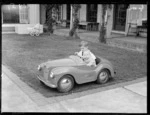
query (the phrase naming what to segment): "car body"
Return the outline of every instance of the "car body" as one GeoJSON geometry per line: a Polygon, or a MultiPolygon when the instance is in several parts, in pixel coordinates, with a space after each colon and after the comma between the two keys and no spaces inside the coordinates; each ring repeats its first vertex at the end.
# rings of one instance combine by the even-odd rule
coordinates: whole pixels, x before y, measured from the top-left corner
{"type": "Polygon", "coordinates": [[[81,84],[89,82],[96,81],[99,83],[105,83],[109,80],[107,79],[114,77],[114,70],[113,66],[110,61],[107,60],[101,57],[96,56],[96,67],[87,66],[85,63],[79,56],[75,55],[72,55],[66,58],[54,60],[51,60],[43,63],[38,66],[38,74],[37,76],[40,81],[46,85],[52,88],[56,88],[61,92],[67,92],[71,90],[73,88],[74,84],[74,83],[81,84]]]}

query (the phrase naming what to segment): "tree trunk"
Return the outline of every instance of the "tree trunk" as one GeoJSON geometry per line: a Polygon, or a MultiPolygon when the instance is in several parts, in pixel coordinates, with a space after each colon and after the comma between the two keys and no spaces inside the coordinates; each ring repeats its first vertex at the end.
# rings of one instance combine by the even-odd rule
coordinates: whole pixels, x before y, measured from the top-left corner
{"type": "Polygon", "coordinates": [[[73,15],[73,19],[74,19],[72,27],[69,33],[69,37],[70,35],[71,37],[75,35],[75,38],[79,38],[79,36],[77,34],[76,30],[78,27],[79,20],[77,16],[78,11],[80,8],[81,7],[80,4],[72,4],[72,14],[70,15],[73,15]]]}
{"type": "Polygon", "coordinates": [[[99,34],[100,32],[99,37],[99,41],[102,43],[106,43],[106,39],[105,36],[106,32],[105,23],[105,15],[107,7],[106,5],[102,5],[102,20],[100,29],[99,34]]]}
{"type": "MultiPolygon", "coordinates": [[[[46,7],[47,14],[46,25],[47,23],[49,33],[52,34],[53,32],[54,31],[53,26],[56,20],[52,17],[52,9],[57,7],[57,5],[55,4],[51,4],[49,5],[45,5],[46,7]]],[[[59,5],[59,4],[58,3],[58,5],[59,5]]]]}
{"type": "Polygon", "coordinates": [[[50,10],[48,10],[48,15],[47,20],[48,30],[50,33],[51,35],[53,32],[53,25],[52,20],[53,22],[52,15],[52,11],[50,10]]]}

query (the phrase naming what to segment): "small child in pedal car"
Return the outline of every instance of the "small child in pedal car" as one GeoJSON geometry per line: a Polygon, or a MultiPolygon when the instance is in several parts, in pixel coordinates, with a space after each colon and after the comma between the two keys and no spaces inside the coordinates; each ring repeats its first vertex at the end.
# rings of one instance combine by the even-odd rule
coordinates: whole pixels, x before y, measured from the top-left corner
{"type": "Polygon", "coordinates": [[[94,66],[95,68],[96,64],[95,61],[96,57],[88,48],[88,42],[84,41],[81,41],[80,46],[79,44],[81,51],[77,52],[75,52],[75,55],[77,55],[83,59],[83,60],[87,65],[88,66],[94,66]]]}

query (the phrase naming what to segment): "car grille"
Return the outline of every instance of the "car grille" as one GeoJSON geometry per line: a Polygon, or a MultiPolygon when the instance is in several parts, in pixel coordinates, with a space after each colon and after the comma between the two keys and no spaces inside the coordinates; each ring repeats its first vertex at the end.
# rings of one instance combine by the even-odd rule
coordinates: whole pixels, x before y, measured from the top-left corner
{"type": "Polygon", "coordinates": [[[46,68],[42,68],[39,72],[39,75],[43,77],[47,80],[48,78],[48,70],[46,68]]]}
{"type": "Polygon", "coordinates": [[[43,77],[44,77],[44,69],[42,69],[39,71],[39,75],[43,77]]]}

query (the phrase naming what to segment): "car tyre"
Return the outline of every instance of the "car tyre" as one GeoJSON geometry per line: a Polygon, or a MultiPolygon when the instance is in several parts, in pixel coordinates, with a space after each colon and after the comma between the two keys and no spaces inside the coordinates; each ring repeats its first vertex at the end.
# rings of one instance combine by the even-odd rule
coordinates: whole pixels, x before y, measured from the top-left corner
{"type": "Polygon", "coordinates": [[[58,88],[57,86],[58,91],[63,92],[61,93],[69,92],[74,86],[74,78],[73,80],[72,76],[68,75],[64,75],[63,77],[59,79],[58,84],[58,88]]]}
{"type": "Polygon", "coordinates": [[[109,79],[110,78],[110,74],[109,70],[105,69],[102,69],[99,73],[97,78],[97,82],[98,84],[102,84],[106,83],[109,79]]]}

